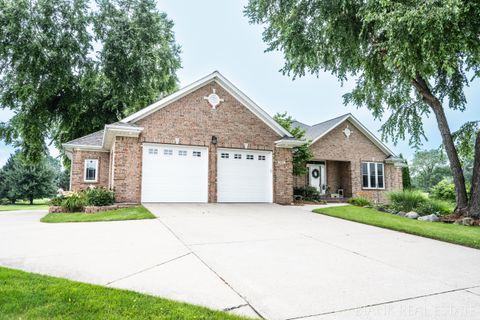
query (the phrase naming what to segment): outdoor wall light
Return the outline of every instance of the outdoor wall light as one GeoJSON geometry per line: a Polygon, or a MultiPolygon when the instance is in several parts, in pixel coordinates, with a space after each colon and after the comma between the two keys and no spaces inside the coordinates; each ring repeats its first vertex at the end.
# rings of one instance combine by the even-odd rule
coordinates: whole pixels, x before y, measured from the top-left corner
{"type": "Polygon", "coordinates": [[[211,141],[212,144],[215,145],[217,144],[218,140],[216,136],[212,136],[211,141]]]}

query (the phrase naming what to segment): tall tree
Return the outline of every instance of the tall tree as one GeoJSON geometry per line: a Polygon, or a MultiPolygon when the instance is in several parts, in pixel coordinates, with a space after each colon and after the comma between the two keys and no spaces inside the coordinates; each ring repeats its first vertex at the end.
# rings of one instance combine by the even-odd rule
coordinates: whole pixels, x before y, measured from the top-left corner
{"type": "Polygon", "coordinates": [[[411,177],[410,172],[410,168],[408,164],[408,161],[404,158],[402,154],[399,154],[399,157],[405,160],[406,166],[402,167],[402,182],[403,188],[404,190],[408,190],[412,188],[411,177]]]}
{"type": "MultiPolygon", "coordinates": [[[[293,148],[293,174],[297,176],[306,174],[308,172],[307,170],[306,163],[313,158],[313,154],[309,146],[309,142],[306,143],[298,147],[293,148]]],[[[304,139],[305,131],[298,127],[293,126],[293,118],[286,113],[278,113],[273,116],[274,120],[278,123],[285,129],[291,133],[295,138],[300,139],[304,139]]]]}
{"type": "Polygon", "coordinates": [[[49,197],[53,196],[56,190],[56,179],[57,173],[52,166],[52,162],[45,158],[35,164],[31,164],[25,161],[21,154],[17,152],[11,156],[6,166],[2,169],[3,177],[3,189],[7,197],[13,203],[18,199],[27,199],[32,205],[34,199],[39,198],[49,197]]]}
{"type": "MultiPolygon", "coordinates": [[[[480,191],[480,158],[475,157],[472,181],[472,194],[469,200],[466,192],[464,175],[453,136],[446,117],[445,108],[462,111],[467,107],[463,88],[480,75],[480,3],[475,0],[429,0],[423,1],[405,0],[395,1],[387,0],[359,1],[352,0],[338,1],[306,0],[250,0],[245,12],[252,23],[264,24],[265,28],[263,35],[269,51],[278,50],[284,52],[285,64],[282,72],[295,77],[327,71],[335,75],[343,82],[349,77],[356,78],[356,86],[351,93],[344,96],[345,102],[369,108],[377,119],[385,114],[390,115],[382,127],[383,136],[392,138],[395,143],[407,134],[411,136],[410,143],[419,145],[424,135],[422,117],[427,114],[434,113],[451,168],[456,191],[457,214],[480,216],[480,191]]],[[[475,154],[480,155],[480,130],[475,122],[476,149],[475,154]]]]}
{"type": "Polygon", "coordinates": [[[0,0],[0,103],[0,107],[13,110],[15,114],[11,120],[0,125],[0,137],[20,147],[28,160],[39,161],[47,151],[46,141],[52,140],[59,149],[62,143],[102,128],[104,124],[114,122],[176,89],[177,78],[175,74],[180,66],[179,47],[175,42],[172,21],[156,9],[154,0],[98,0],[96,6],[90,6],[90,0],[0,0]]]}
{"type": "Polygon", "coordinates": [[[441,149],[433,149],[429,150],[422,150],[415,152],[411,167],[414,183],[415,186],[422,189],[427,192],[438,183],[445,178],[451,178],[451,174],[446,156],[441,149]]]}

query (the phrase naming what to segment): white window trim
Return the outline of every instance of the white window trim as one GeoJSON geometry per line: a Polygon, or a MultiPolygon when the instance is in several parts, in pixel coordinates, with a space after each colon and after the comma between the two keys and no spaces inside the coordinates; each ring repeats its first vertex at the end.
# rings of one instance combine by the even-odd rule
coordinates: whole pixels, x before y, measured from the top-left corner
{"type": "Polygon", "coordinates": [[[369,190],[385,190],[385,166],[383,162],[362,161],[361,164],[362,167],[361,178],[362,189],[369,190]],[[379,179],[378,170],[378,165],[382,165],[383,179],[383,186],[382,188],[376,187],[370,187],[371,182],[370,177],[370,164],[373,164],[371,163],[375,164],[377,171],[376,169],[375,182],[378,187],[378,177],[379,179]],[[363,164],[367,164],[368,185],[370,185],[367,187],[363,186],[363,175],[364,177],[363,168],[363,164]]]}
{"type": "Polygon", "coordinates": [[[98,166],[99,160],[97,159],[85,159],[84,162],[84,182],[89,183],[97,183],[98,181],[98,166]],[[87,167],[87,161],[94,161],[95,163],[95,180],[88,180],[86,179],[87,167]]]}

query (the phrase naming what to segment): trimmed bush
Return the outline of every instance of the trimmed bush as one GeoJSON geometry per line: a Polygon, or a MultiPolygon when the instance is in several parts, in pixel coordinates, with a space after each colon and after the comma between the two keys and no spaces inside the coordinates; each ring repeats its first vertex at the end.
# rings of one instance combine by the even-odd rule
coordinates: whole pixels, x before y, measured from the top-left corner
{"type": "Polygon", "coordinates": [[[304,200],[311,201],[316,201],[320,199],[320,194],[318,190],[314,187],[310,186],[306,186],[302,187],[299,187],[294,189],[294,195],[298,195],[302,196],[304,200]]]}
{"type": "Polygon", "coordinates": [[[412,211],[419,207],[426,202],[428,198],[422,192],[418,191],[408,190],[403,191],[389,193],[389,197],[393,208],[397,209],[399,211],[403,211],[407,212],[412,211]]]}
{"type": "Polygon", "coordinates": [[[431,189],[431,196],[434,198],[449,201],[455,201],[456,199],[455,188],[454,184],[445,179],[441,181],[431,189]]]}
{"type": "Polygon", "coordinates": [[[115,195],[114,191],[109,190],[103,187],[98,187],[100,188],[91,188],[84,191],[86,197],[86,201],[87,205],[96,206],[106,206],[113,205],[115,201],[115,195]]]}
{"type": "Polygon", "coordinates": [[[362,207],[367,206],[372,206],[372,202],[367,198],[363,197],[354,197],[350,199],[349,198],[348,203],[353,205],[362,207]]]}

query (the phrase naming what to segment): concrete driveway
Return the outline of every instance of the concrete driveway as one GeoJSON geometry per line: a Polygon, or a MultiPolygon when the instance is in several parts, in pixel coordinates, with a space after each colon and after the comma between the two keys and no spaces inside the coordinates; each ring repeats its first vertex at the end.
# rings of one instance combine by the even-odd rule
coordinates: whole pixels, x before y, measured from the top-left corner
{"type": "Polygon", "coordinates": [[[92,223],[45,224],[38,221],[42,214],[38,212],[20,213],[0,213],[0,265],[88,282],[129,289],[202,305],[239,314],[277,319],[480,319],[480,250],[472,249],[310,213],[302,208],[273,205],[197,204],[151,204],[146,206],[159,218],[155,220],[92,223]]]}

